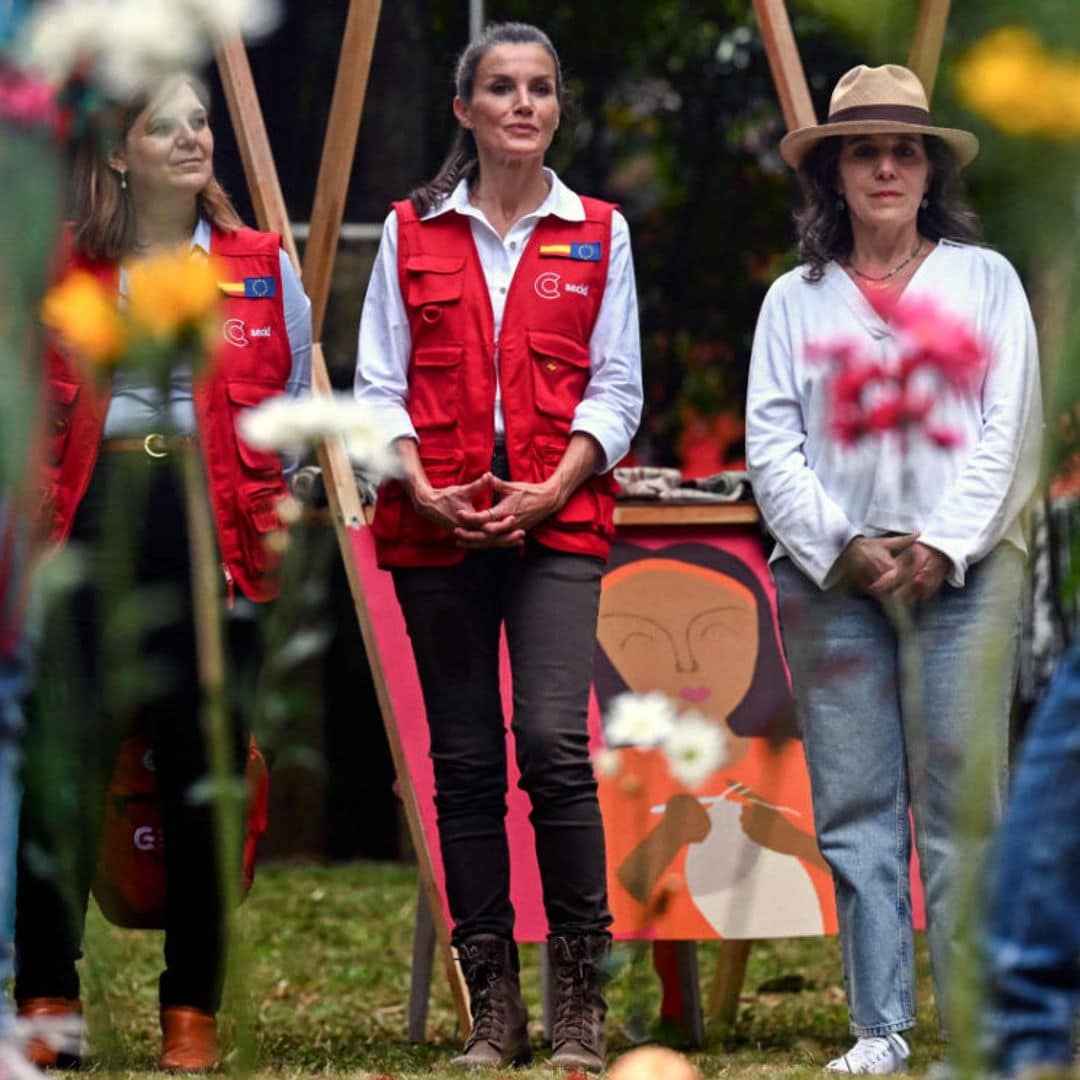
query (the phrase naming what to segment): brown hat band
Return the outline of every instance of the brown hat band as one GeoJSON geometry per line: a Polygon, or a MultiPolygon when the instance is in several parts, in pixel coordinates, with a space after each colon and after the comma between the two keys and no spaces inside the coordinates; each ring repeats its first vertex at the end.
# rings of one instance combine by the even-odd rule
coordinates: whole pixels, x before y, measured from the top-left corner
{"type": "Polygon", "coordinates": [[[933,126],[933,121],[929,112],[918,107],[897,105],[867,105],[847,108],[830,114],[826,120],[827,124],[857,121],[889,121],[907,123],[925,126],[933,126]]]}

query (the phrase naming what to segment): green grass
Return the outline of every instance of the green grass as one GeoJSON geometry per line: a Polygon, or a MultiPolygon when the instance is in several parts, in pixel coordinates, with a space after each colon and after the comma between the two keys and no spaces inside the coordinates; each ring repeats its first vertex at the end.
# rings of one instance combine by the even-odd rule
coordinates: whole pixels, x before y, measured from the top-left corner
{"type": "MultiPolygon", "coordinates": [[[[334,867],[295,865],[260,868],[253,893],[241,911],[246,956],[242,964],[256,1046],[257,1076],[280,1078],[323,1075],[356,1078],[387,1075],[395,1079],[462,1077],[448,1063],[460,1044],[449,993],[437,970],[429,1016],[427,1045],[410,1045],[406,1038],[406,1007],[416,883],[412,867],[360,864],[334,867]]],[[[760,943],[753,947],[737,1022],[732,1028],[708,1027],[705,1049],[692,1055],[706,1078],[821,1080],[821,1064],[849,1043],[836,940],[803,939],[760,943]],[[763,985],[784,975],[803,989],[772,993],[763,985]]],[[[92,1070],[101,1076],[152,1076],[158,1047],[157,978],[161,964],[161,934],[113,929],[94,908],[89,919],[83,972],[91,1033],[98,1056],[92,1070]]],[[[631,1046],[620,1028],[638,1001],[652,1017],[659,1003],[656,982],[639,967],[636,977],[625,969],[610,987],[609,1047],[615,1055],[631,1046]]],[[[924,945],[920,942],[920,1026],[912,1035],[916,1071],[942,1056],[929,996],[924,945]]],[[[539,997],[536,946],[523,948],[523,984],[539,1050],[539,997]]],[[[700,946],[703,992],[706,1000],[716,960],[715,946],[700,946]]],[[[551,1076],[540,1050],[535,1067],[513,1074],[521,1080],[551,1076]]]]}

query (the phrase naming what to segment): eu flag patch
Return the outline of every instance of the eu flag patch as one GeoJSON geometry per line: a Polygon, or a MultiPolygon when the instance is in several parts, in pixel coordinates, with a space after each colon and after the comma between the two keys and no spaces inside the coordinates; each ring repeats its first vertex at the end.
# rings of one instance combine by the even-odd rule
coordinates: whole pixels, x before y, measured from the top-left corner
{"type": "Polygon", "coordinates": [[[547,257],[566,258],[577,261],[599,262],[601,258],[602,243],[590,243],[554,244],[540,245],[540,257],[547,257]]]}
{"type": "Polygon", "coordinates": [[[241,282],[219,282],[219,287],[226,295],[257,299],[272,298],[276,296],[276,282],[274,276],[262,276],[260,277],[247,277],[241,282]]]}

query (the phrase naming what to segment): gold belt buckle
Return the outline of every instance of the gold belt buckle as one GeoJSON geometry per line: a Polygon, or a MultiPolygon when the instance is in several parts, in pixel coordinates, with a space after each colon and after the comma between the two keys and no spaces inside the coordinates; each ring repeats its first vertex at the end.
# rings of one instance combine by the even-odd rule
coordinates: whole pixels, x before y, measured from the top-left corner
{"type": "Polygon", "coordinates": [[[144,449],[148,456],[155,459],[159,459],[167,457],[168,453],[168,448],[166,436],[161,433],[152,433],[145,436],[143,443],[144,449]]]}

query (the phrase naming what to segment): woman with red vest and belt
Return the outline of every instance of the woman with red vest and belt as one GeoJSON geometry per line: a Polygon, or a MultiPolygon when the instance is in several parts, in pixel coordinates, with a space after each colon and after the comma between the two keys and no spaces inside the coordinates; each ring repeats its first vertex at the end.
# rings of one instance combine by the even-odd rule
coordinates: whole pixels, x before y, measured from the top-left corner
{"type": "MultiPolygon", "coordinates": [[[[54,661],[42,658],[42,692],[62,701],[39,717],[62,728],[38,733],[51,755],[52,774],[31,773],[26,793],[18,893],[16,998],[21,1015],[38,1018],[81,1012],[76,964],[100,831],[102,806],[118,742],[135,725],[149,725],[162,809],[167,895],[164,973],[160,981],[163,1069],[199,1072],[217,1063],[215,1019],[221,992],[224,945],[211,806],[193,791],[209,770],[199,721],[200,699],[190,598],[190,570],[184,499],[173,452],[197,439],[205,466],[222,562],[222,593],[239,592],[229,618],[231,645],[254,636],[250,603],[274,597],[273,557],[263,541],[279,525],[274,504],[286,493],[281,459],[240,442],[234,424],[239,411],[274,395],[304,393],[310,384],[311,308],[277,236],[246,229],[213,173],[213,144],[204,87],[184,76],[127,109],[114,145],[84,147],[75,166],[75,219],[67,272],[82,268],[110,285],[123,305],[130,266],[140,257],[181,246],[215,257],[224,267],[224,323],[205,375],[175,364],[166,386],[146,385],[134,370],[119,370],[104,388],[92,382],[57,346],[46,357],[50,400],[49,458],[42,486],[43,528],[55,543],[69,542],[84,553],[88,574],[58,618],[68,649],[54,661]],[[110,622],[120,603],[147,616],[136,630],[110,622]],[[55,848],[65,873],[43,876],[38,847],[55,848]],[[118,684],[117,668],[133,654],[142,685],[118,684]],[[58,791],[73,803],[70,819],[57,820],[58,791]]],[[[56,1051],[38,1041],[30,1049],[38,1064],[56,1064],[56,1051]]],[[[246,738],[235,732],[235,768],[239,779],[245,758],[246,738]]]]}
{"type": "Polygon", "coordinates": [[[456,947],[470,988],[474,1027],[456,1064],[496,1068],[530,1058],[514,941],[505,826],[507,775],[498,665],[500,630],[505,626],[513,678],[513,730],[522,787],[530,797],[557,994],[552,1063],[598,1071],[604,1062],[604,1008],[600,979],[610,940],[603,831],[588,750],[587,716],[602,566],[612,539],[614,491],[610,470],[627,451],[641,410],[640,347],[629,236],[625,220],[611,205],[573,194],[542,162],[559,122],[564,90],[558,57],[548,37],[532,25],[492,25],[468,46],[457,64],[454,112],[462,128],[439,175],[394,207],[388,218],[362,312],[356,395],[382,409],[396,437],[405,478],[380,490],[373,527],[380,565],[391,569],[418,666],[430,731],[440,842],[456,947]]]}

